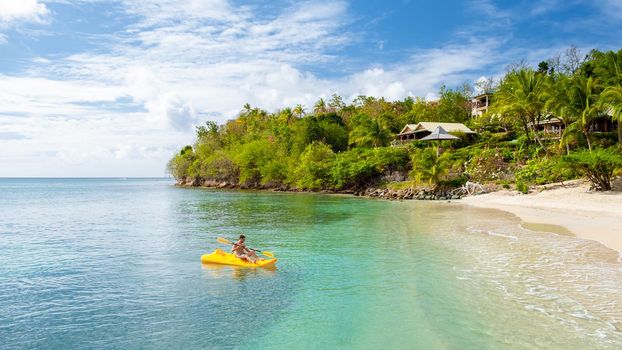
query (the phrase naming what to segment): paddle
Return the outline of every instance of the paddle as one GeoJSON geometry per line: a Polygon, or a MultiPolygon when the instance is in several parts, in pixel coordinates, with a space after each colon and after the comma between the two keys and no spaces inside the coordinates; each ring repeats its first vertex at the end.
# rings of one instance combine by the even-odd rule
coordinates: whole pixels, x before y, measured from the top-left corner
{"type": "MultiPolygon", "coordinates": [[[[222,237],[218,237],[217,240],[220,243],[224,244],[233,245],[233,242],[230,241],[222,237]]],[[[272,252],[266,251],[261,251],[260,253],[270,258],[274,258],[274,254],[272,252]]],[[[257,251],[256,250],[252,248],[248,248],[251,249],[255,251],[257,251]]]]}

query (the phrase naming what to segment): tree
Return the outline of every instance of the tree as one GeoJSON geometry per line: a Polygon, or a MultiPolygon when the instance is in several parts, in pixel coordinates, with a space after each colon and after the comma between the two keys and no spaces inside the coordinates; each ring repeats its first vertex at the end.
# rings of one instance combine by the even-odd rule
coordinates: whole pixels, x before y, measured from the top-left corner
{"type": "Polygon", "coordinates": [[[185,181],[187,177],[191,175],[190,172],[190,168],[196,159],[192,146],[187,145],[176,155],[171,159],[167,165],[167,168],[170,174],[178,181],[185,181]]]}
{"type": "Polygon", "coordinates": [[[622,148],[622,49],[617,52],[611,51],[604,53],[596,51],[592,51],[592,56],[595,62],[594,72],[599,80],[602,82],[605,87],[599,102],[604,109],[609,111],[612,119],[618,122],[618,139],[619,147],[622,148]]]}
{"type": "Polygon", "coordinates": [[[596,80],[592,77],[587,78],[581,75],[576,75],[570,80],[570,84],[566,91],[566,98],[558,103],[563,104],[564,113],[569,116],[574,120],[571,125],[581,132],[585,138],[590,152],[592,148],[590,133],[590,128],[594,120],[604,114],[601,105],[598,103],[600,95],[599,87],[596,80]]]}
{"type": "Polygon", "coordinates": [[[365,147],[379,147],[387,145],[391,135],[384,125],[377,119],[371,118],[364,114],[359,114],[353,118],[354,125],[349,137],[349,144],[365,147]]]}
{"type": "Polygon", "coordinates": [[[449,89],[442,85],[439,91],[440,98],[436,110],[439,121],[446,122],[457,122],[462,123],[468,120],[471,112],[470,108],[469,99],[465,92],[460,92],[449,89]]]}
{"type": "Polygon", "coordinates": [[[577,47],[573,45],[566,50],[564,54],[564,61],[561,66],[561,67],[566,74],[572,75],[579,70],[585,61],[585,57],[582,57],[581,52],[577,47]]]}
{"type": "Polygon", "coordinates": [[[334,93],[331,97],[330,101],[328,103],[329,110],[332,112],[337,112],[344,108],[345,107],[345,103],[343,101],[342,97],[334,93]]]}
{"type": "Polygon", "coordinates": [[[296,179],[296,184],[299,188],[315,190],[323,188],[330,184],[330,171],[335,155],[329,146],[321,142],[314,142],[309,144],[301,154],[299,164],[295,171],[296,179]]]}
{"type": "Polygon", "coordinates": [[[618,125],[618,144],[619,148],[622,148],[622,86],[611,86],[606,88],[604,92],[602,93],[600,102],[603,107],[607,108],[610,113],[613,120],[617,121],[618,125]]]}
{"type": "Polygon", "coordinates": [[[492,77],[481,77],[475,84],[475,89],[479,95],[480,94],[489,93],[487,94],[493,93],[496,87],[495,83],[495,79],[492,77]]]}
{"type": "Polygon", "coordinates": [[[545,148],[537,132],[537,127],[541,119],[547,113],[545,108],[549,93],[548,77],[533,70],[523,69],[511,71],[505,76],[494,97],[496,107],[493,107],[496,113],[505,114],[518,118],[527,135],[529,135],[529,129],[533,131],[535,141],[543,148],[545,148]]]}
{"type": "Polygon", "coordinates": [[[611,179],[615,170],[622,167],[622,154],[611,149],[599,149],[592,152],[583,151],[574,153],[570,155],[564,156],[564,160],[568,166],[581,172],[591,181],[596,190],[603,191],[611,190],[611,179]]]}
{"type": "Polygon", "coordinates": [[[291,108],[287,107],[282,110],[281,109],[280,116],[282,116],[285,120],[288,125],[289,124],[292,122],[294,115],[294,113],[291,108]]]}
{"type": "Polygon", "coordinates": [[[564,131],[560,138],[560,145],[565,146],[567,155],[570,153],[570,147],[569,142],[577,132],[580,132],[576,125],[570,126],[576,116],[576,115],[568,110],[571,104],[570,99],[571,94],[570,93],[571,80],[566,74],[559,73],[551,77],[551,93],[545,107],[556,115],[556,117],[561,120],[564,125],[564,131]]]}
{"type": "Polygon", "coordinates": [[[305,113],[305,109],[303,105],[299,104],[297,104],[294,109],[293,112],[293,113],[297,115],[300,120],[304,115],[305,113]]]}
{"type": "Polygon", "coordinates": [[[245,103],[243,106],[243,108],[242,113],[245,114],[249,114],[252,110],[252,108],[250,104],[249,103],[245,103]]]}
{"type": "Polygon", "coordinates": [[[325,100],[322,98],[321,98],[315,103],[314,108],[314,114],[318,115],[323,114],[327,112],[327,106],[325,100]]]}
{"type": "Polygon", "coordinates": [[[449,169],[443,156],[438,157],[436,149],[432,147],[429,147],[424,149],[419,149],[413,153],[411,158],[412,168],[410,175],[415,181],[427,181],[429,185],[434,185],[434,190],[436,191],[443,180],[449,169]]]}

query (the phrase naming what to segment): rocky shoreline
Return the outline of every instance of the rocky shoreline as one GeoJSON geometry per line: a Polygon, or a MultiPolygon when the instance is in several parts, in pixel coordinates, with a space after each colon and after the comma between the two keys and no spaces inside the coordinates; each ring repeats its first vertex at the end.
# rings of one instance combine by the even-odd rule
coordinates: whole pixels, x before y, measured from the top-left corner
{"type": "MultiPolygon", "coordinates": [[[[438,200],[442,201],[449,200],[459,200],[465,196],[454,193],[450,190],[446,191],[434,191],[430,188],[412,187],[398,190],[382,188],[369,187],[365,189],[335,190],[321,190],[316,192],[320,193],[339,194],[347,194],[357,196],[390,200],[438,200]]],[[[220,182],[211,180],[187,179],[184,181],[178,181],[176,185],[182,187],[196,187],[220,189],[261,190],[276,192],[312,192],[291,187],[286,185],[264,184],[237,184],[224,181],[220,182]]]]}

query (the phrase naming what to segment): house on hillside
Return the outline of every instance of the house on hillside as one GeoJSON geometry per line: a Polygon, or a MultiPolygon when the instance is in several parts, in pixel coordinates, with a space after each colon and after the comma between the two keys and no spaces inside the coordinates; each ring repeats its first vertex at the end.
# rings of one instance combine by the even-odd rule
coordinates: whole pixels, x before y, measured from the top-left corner
{"type": "Polygon", "coordinates": [[[538,132],[543,134],[545,138],[560,138],[565,128],[565,126],[562,120],[556,117],[549,117],[549,118],[539,121],[536,128],[538,132]]]}
{"type": "MultiPolygon", "coordinates": [[[[539,121],[536,128],[538,132],[542,133],[545,138],[560,138],[565,130],[565,126],[562,120],[556,117],[551,116],[543,120],[539,121]]],[[[590,132],[612,132],[616,130],[617,126],[616,122],[612,121],[608,116],[604,116],[594,120],[590,126],[590,132]]]]}
{"type": "Polygon", "coordinates": [[[476,133],[465,125],[461,123],[451,123],[429,122],[421,122],[417,124],[407,124],[396,137],[394,141],[390,145],[395,146],[406,144],[413,141],[418,140],[432,133],[439,126],[449,133],[462,133],[470,135],[475,135],[476,133]]]}
{"type": "Polygon", "coordinates": [[[491,93],[483,93],[472,98],[471,103],[472,109],[471,113],[471,117],[477,117],[482,115],[487,112],[489,108],[492,95],[491,93]]]}

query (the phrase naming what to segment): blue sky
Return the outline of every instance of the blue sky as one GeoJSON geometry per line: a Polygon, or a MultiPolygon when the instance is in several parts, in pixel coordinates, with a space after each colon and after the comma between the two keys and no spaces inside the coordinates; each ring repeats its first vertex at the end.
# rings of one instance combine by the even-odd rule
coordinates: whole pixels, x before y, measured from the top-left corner
{"type": "Polygon", "coordinates": [[[237,1],[215,0],[0,0],[0,176],[161,176],[170,155],[193,138],[193,127],[209,119],[221,122],[234,116],[245,102],[270,110],[300,103],[310,108],[317,99],[337,93],[349,100],[362,93],[394,100],[410,96],[433,97],[441,84],[455,87],[465,82],[473,83],[482,77],[500,77],[508,64],[522,60],[534,65],[575,45],[585,53],[593,48],[604,50],[622,48],[622,0],[510,1],[477,0],[463,1],[237,1]]]}

